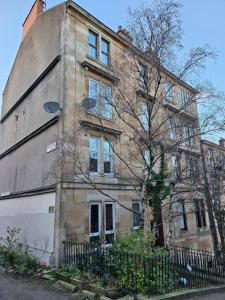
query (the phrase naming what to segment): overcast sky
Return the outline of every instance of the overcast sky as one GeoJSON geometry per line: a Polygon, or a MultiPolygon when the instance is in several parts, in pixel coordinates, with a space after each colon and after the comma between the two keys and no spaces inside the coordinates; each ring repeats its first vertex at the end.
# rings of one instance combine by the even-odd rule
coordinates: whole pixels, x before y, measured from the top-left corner
{"type": "MultiPolygon", "coordinates": [[[[184,32],[184,44],[187,49],[198,46],[209,44],[218,51],[218,59],[207,63],[207,68],[202,75],[204,80],[208,79],[220,90],[225,91],[225,78],[224,74],[225,66],[225,19],[224,15],[225,11],[225,0],[182,0],[183,5],[182,12],[182,17],[184,32]]],[[[0,30],[0,92],[2,93],[21,40],[22,30],[22,24],[34,1],[35,0],[14,0],[12,1],[2,1],[1,5],[0,30]]],[[[115,31],[119,25],[126,25],[127,8],[139,5],[144,1],[136,0],[77,0],[76,2],[115,31]]],[[[47,9],[62,2],[58,0],[47,0],[47,9]]],[[[146,0],[144,3],[151,4],[151,0],[146,0]]]]}

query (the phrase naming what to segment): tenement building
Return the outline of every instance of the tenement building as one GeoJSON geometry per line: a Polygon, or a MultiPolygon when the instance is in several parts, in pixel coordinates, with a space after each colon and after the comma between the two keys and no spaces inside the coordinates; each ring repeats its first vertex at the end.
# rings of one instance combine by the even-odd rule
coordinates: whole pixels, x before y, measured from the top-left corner
{"type": "MultiPolygon", "coordinates": [[[[23,25],[23,38],[4,90],[0,129],[0,234],[5,235],[7,226],[21,228],[21,238],[43,255],[41,259],[48,261],[50,256],[57,261],[61,258],[64,240],[91,241],[102,239],[107,243],[121,234],[140,228],[140,215],[136,213],[142,211],[140,190],[134,182],[142,168],[141,160],[148,161],[149,151],[145,151],[151,137],[142,135],[149,123],[149,112],[144,89],[148,65],[160,65],[151,53],[141,53],[132,46],[132,40],[128,32],[120,27],[116,33],[72,1],[68,1],[43,12],[43,1],[36,0],[23,25]],[[135,76],[131,76],[131,70],[137,62],[139,66],[137,76],[143,75],[136,84],[132,84],[132,92],[129,87],[135,76]],[[55,110],[49,102],[58,103],[59,108],[55,110]],[[129,60],[129,64],[123,62],[125,58],[129,60]],[[142,141],[141,147],[136,141],[142,141]],[[126,80],[129,84],[124,88],[126,80]]],[[[198,176],[200,160],[200,138],[198,134],[198,118],[196,104],[194,100],[197,91],[189,85],[161,66],[160,71],[163,81],[159,86],[159,98],[162,96],[154,126],[161,122],[163,129],[154,143],[156,149],[163,145],[167,151],[165,155],[168,166],[170,179],[167,183],[173,191],[172,195],[165,200],[158,223],[158,244],[175,244],[182,246],[210,250],[212,246],[207,213],[203,202],[198,195],[198,176]]],[[[146,208],[145,225],[151,227],[151,208],[146,208]]]]}

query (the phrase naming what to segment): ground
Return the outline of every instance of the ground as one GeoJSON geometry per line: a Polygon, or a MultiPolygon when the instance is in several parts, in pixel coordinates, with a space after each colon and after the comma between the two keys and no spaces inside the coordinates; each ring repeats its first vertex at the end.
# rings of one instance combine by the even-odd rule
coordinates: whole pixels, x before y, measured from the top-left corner
{"type": "Polygon", "coordinates": [[[225,300],[225,292],[220,292],[222,293],[215,293],[207,295],[199,296],[194,297],[193,300],[225,300]]]}
{"type": "Polygon", "coordinates": [[[13,278],[13,277],[1,274],[0,275],[0,300],[56,300],[70,300],[75,299],[65,293],[60,292],[45,284],[42,284],[13,278]]]}

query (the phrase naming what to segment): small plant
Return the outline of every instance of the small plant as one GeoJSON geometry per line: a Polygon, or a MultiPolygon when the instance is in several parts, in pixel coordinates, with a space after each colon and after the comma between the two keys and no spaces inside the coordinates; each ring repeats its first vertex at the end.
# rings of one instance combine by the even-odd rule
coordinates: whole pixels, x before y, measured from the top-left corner
{"type": "Polygon", "coordinates": [[[27,245],[23,245],[19,243],[19,239],[18,235],[20,234],[21,229],[7,227],[6,238],[1,237],[0,239],[1,243],[0,248],[0,265],[13,269],[16,274],[23,275],[30,275],[36,271],[40,268],[40,264],[38,260],[32,254],[27,245]]]}

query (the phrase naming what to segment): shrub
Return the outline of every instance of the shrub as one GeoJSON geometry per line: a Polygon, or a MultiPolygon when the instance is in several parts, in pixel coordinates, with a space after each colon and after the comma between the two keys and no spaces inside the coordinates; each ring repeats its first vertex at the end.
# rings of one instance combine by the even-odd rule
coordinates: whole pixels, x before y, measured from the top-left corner
{"type": "Polygon", "coordinates": [[[112,250],[113,252],[114,277],[125,287],[129,290],[146,294],[164,294],[170,291],[174,286],[175,282],[175,278],[172,266],[169,259],[168,253],[163,247],[154,247],[155,236],[155,232],[138,230],[124,236],[117,240],[112,250]]]}
{"type": "Polygon", "coordinates": [[[20,244],[19,241],[18,236],[20,232],[20,229],[7,227],[7,235],[5,239],[1,238],[0,239],[2,242],[0,246],[0,265],[5,266],[3,267],[8,267],[14,271],[16,273],[22,275],[26,275],[34,273],[39,267],[40,269],[40,264],[38,260],[32,254],[29,250],[28,246],[20,244]]]}

